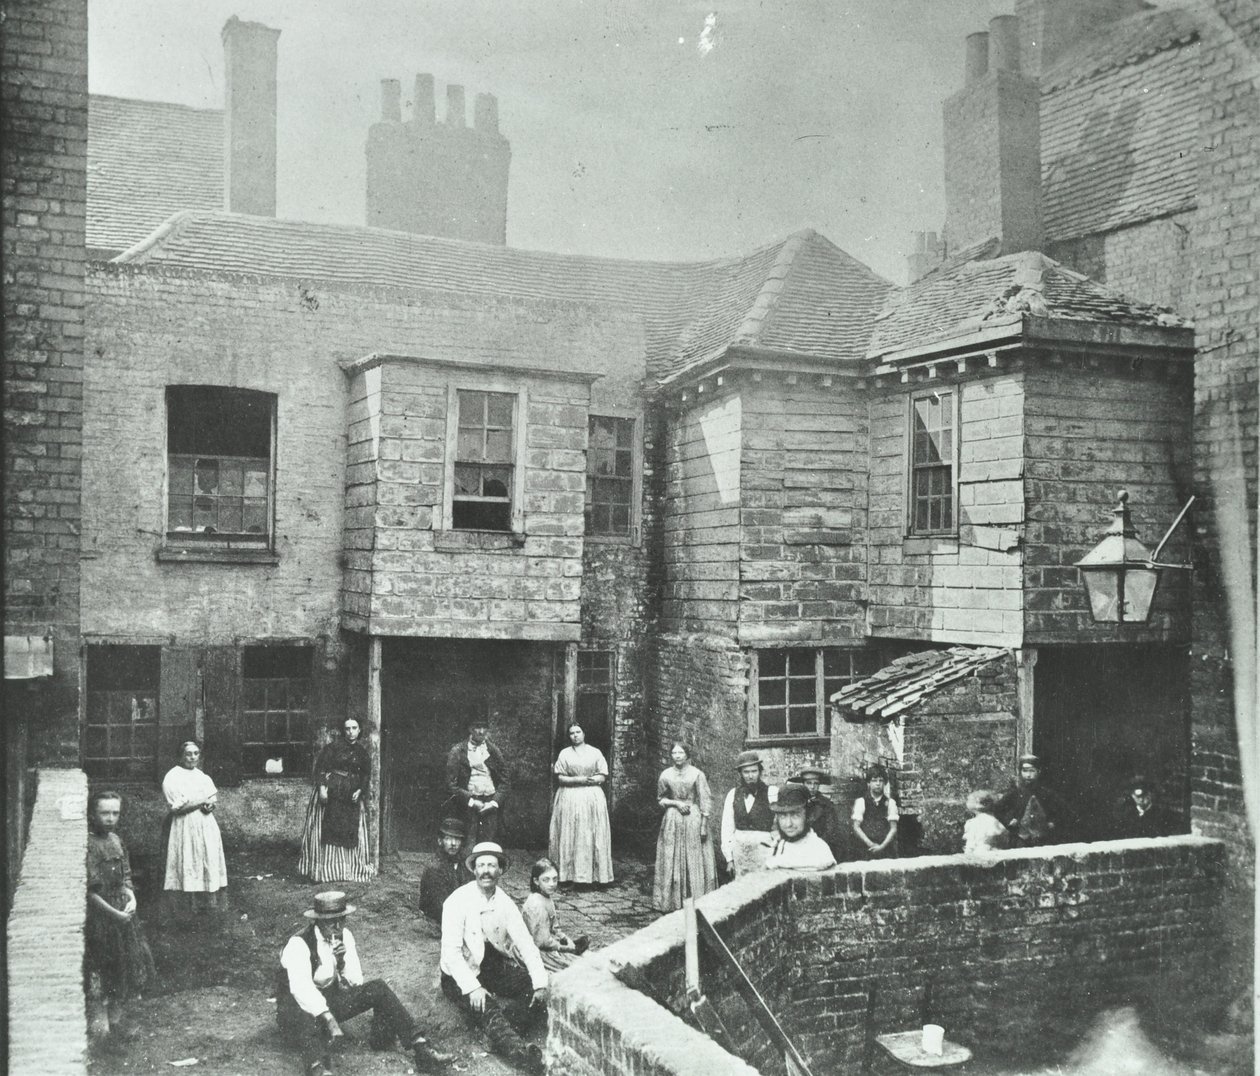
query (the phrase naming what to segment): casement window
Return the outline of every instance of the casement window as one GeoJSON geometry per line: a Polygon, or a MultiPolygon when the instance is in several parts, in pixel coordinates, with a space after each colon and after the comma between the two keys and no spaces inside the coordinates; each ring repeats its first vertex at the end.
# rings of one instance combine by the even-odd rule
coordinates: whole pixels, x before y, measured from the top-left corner
{"type": "Polygon", "coordinates": [[[590,415],[588,422],[587,471],[585,506],[585,535],[637,541],[639,529],[639,506],[641,502],[641,477],[642,469],[638,419],[632,416],[590,415]]]}
{"type": "Polygon", "coordinates": [[[454,393],[455,442],[450,490],[450,527],[457,530],[511,531],[521,529],[518,480],[519,435],[523,417],[520,394],[508,392],[458,389],[454,393]]]}
{"type": "Polygon", "coordinates": [[[957,530],[957,474],[958,420],[957,392],[945,389],[913,396],[910,400],[910,415],[907,512],[909,534],[946,534],[957,530]]]}
{"type": "Polygon", "coordinates": [[[81,748],[84,769],[90,778],[117,781],[151,781],[158,776],[158,727],[161,651],[157,646],[93,645],[86,648],[85,706],[81,748]]]}
{"type": "Polygon", "coordinates": [[[248,646],[242,652],[241,774],[245,776],[308,776],[312,760],[310,712],[314,648],[304,646],[248,646]]]}
{"type": "Polygon", "coordinates": [[[209,386],[169,386],[167,390],[167,539],[171,541],[268,548],[272,540],[275,395],[255,391],[209,386]]]}
{"type": "Polygon", "coordinates": [[[828,698],[845,685],[872,673],[880,667],[878,651],[834,648],[761,649],[752,653],[749,701],[749,739],[820,738],[829,737],[831,724],[828,698]]]}

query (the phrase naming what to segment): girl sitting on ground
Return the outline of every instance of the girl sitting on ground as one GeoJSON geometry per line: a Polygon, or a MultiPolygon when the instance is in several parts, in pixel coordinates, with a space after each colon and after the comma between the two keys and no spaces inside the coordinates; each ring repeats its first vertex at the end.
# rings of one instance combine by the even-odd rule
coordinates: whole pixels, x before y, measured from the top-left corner
{"type": "Polygon", "coordinates": [[[584,934],[572,939],[560,930],[553,898],[559,883],[558,868],[552,860],[545,857],[536,861],[531,869],[530,892],[522,907],[523,919],[542,955],[544,964],[551,970],[561,970],[589,948],[589,939],[584,934]]]}
{"type": "Polygon", "coordinates": [[[973,854],[1008,848],[1010,839],[1009,832],[993,813],[997,800],[996,794],[986,788],[970,792],[966,802],[966,809],[971,816],[964,824],[964,854],[973,854]]]}

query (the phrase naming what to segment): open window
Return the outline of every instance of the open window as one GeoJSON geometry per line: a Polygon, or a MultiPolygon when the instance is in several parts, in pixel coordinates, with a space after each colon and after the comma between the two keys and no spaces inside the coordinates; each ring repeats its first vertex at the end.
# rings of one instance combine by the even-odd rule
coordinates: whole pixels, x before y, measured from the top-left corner
{"type": "Polygon", "coordinates": [[[642,469],[638,418],[633,416],[591,415],[588,422],[587,468],[585,510],[585,535],[592,537],[637,541],[639,533],[639,506],[641,502],[641,477],[642,469]]]}
{"type": "Polygon", "coordinates": [[[518,425],[518,397],[515,393],[460,389],[455,391],[457,427],[451,496],[451,528],[458,530],[512,531],[515,515],[518,425]]]}
{"type": "Polygon", "coordinates": [[[255,391],[211,386],[170,386],[167,390],[167,440],[168,462],[167,541],[270,549],[272,534],[275,395],[255,391]]]}
{"type": "Polygon", "coordinates": [[[954,534],[957,530],[957,475],[958,419],[957,393],[950,389],[937,389],[914,396],[910,400],[907,505],[908,532],[913,535],[954,534]]]}

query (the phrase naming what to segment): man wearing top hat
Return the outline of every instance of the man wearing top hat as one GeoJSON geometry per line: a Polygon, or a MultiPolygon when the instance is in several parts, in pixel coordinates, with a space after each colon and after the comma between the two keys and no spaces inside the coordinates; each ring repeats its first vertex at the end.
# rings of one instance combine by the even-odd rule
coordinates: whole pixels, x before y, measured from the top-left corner
{"type": "Polygon", "coordinates": [[[783,787],[771,808],[775,819],[775,831],[764,867],[768,869],[824,870],[836,865],[836,859],[827,843],[813,831],[807,820],[808,792],[803,786],[790,782],[783,787]]]}
{"type": "Polygon", "coordinates": [[[729,872],[735,877],[761,867],[768,852],[774,824],[773,803],[777,800],[778,788],[766,784],[763,778],[764,767],[760,755],[754,751],[744,751],[738,756],[735,767],[740,784],[728,792],[723,803],[720,827],[720,847],[729,872]]]}
{"type": "Polygon", "coordinates": [[[475,846],[465,862],[475,879],[454,891],[443,904],[440,968],[443,994],[465,1011],[471,1021],[486,1032],[493,1051],[530,1073],[545,1073],[541,1048],[524,1040],[519,1033],[545,1021],[549,980],[539,951],[513,900],[498,887],[498,881],[509,860],[499,844],[483,841],[475,846]]]}
{"type": "Polygon", "coordinates": [[[808,795],[807,820],[812,830],[825,841],[838,861],[843,856],[845,838],[836,808],[831,799],[821,791],[821,786],[833,784],[828,772],[818,767],[807,767],[791,780],[805,787],[808,795]]]}
{"type": "Polygon", "coordinates": [[[440,924],[443,903],[454,890],[473,880],[473,876],[465,864],[461,851],[466,835],[466,826],[463,820],[456,818],[446,818],[441,822],[437,853],[430,865],[422,873],[420,888],[419,905],[422,914],[440,924]]]}
{"type": "Polygon", "coordinates": [[[277,987],[277,1020],[284,1035],[303,1052],[304,1073],[331,1076],[330,1046],[342,1035],[339,1022],[368,1011],[373,1013],[369,1041],[373,1049],[386,1049],[398,1042],[413,1053],[416,1070],[427,1073],[442,1071],[453,1058],[432,1048],[417,1027],[416,1022],[386,982],[376,979],[365,982],[354,936],[345,925],[346,917],[357,909],[347,902],[345,892],[330,891],[316,894],[312,908],[302,913],[311,923],[288,940],[282,952],[277,987]]]}
{"type": "Polygon", "coordinates": [[[1018,779],[1008,789],[995,805],[994,814],[1007,828],[1011,835],[1011,847],[1025,847],[1057,843],[1073,839],[1070,832],[1073,815],[1067,804],[1056,792],[1041,781],[1041,762],[1037,755],[1028,754],[1020,757],[1018,779]]]}

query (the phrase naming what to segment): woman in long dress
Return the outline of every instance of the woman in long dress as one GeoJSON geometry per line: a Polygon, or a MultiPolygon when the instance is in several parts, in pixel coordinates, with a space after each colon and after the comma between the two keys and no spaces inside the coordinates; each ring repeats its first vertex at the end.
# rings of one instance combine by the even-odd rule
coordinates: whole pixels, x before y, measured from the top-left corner
{"type": "Polygon", "coordinates": [[[222,840],[214,812],[217,805],[217,789],[212,779],[200,769],[202,753],[196,741],[187,741],[181,746],[179,761],[164,777],[161,787],[169,808],[167,819],[168,835],[165,843],[166,863],[164,875],[164,890],[171,894],[185,894],[182,898],[173,896],[167,899],[183,906],[182,911],[185,917],[195,908],[204,913],[217,903],[217,894],[227,886],[227,874],[222,840]]]}
{"type": "Polygon", "coordinates": [[[716,871],[712,843],[709,838],[708,821],[713,804],[706,776],[690,762],[690,752],[682,743],[676,742],[671,747],[672,766],[663,771],[658,781],[657,794],[659,804],[664,812],[657,844],[653,901],[657,910],[664,912],[680,908],[686,896],[699,896],[716,888],[716,871]]]}
{"type": "Polygon", "coordinates": [[[585,742],[584,730],[578,723],[571,723],[567,731],[572,745],[559,752],[554,771],[559,785],[554,800],[550,825],[549,856],[557,864],[560,882],[608,884],[613,881],[610,823],[604,785],[608,777],[608,766],[602,752],[585,742]]]}
{"type": "Polygon", "coordinates": [[[302,840],[299,872],[317,883],[337,881],[369,881],[373,876],[365,805],[370,781],[370,759],[367,749],[360,741],[361,726],[355,718],[347,718],[343,724],[342,737],[330,743],[321,750],[316,760],[312,793],[308,806],[302,840]]]}

